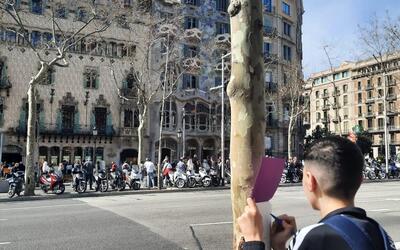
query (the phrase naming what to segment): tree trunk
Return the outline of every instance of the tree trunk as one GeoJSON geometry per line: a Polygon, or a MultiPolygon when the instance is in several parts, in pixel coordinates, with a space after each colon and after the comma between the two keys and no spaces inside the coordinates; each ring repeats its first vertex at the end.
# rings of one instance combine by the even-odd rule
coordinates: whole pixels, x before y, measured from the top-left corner
{"type": "Polygon", "coordinates": [[[138,160],[138,166],[141,162],[143,157],[143,137],[145,124],[147,113],[147,107],[144,107],[143,110],[140,111],[139,118],[138,137],[138,157],[137,162],[138,160]]]}
{"type": "Polygon", "coordinates": [[[233,243],[233,249],[238,249],[241,237],[240,227],[237,224],[237,218],[242,214],[247,203],[246,200],[250,193],[254,184],[255,176],[260,166],[264,153],[264,139],[265,127],[264,112],[265,108],[264,91],[264,74],[263,70],[264,64],[262,56],[263,37],[262,33],[263,19],[261,1],[241,0],[233,0],[228,10],[231,16],[232,38],[232,67],[231,78],[227,91],[230,98],[231,110],[231,135],[230,148],[232,177],[231,190],[231,195],[233,215],[233,228],[234,232],[233,243]]]}
{"type": "Polygon", "coordinates": [[[293,118],[291,117],[289,118],[288,133],[288,159],[291,159],[292,155],[291,147],[292,143],[292,133],[293,127],[292,129],[293,125],[292,126],[293,122],[293,118]]]}
{"type": "Polygon", "coordinates": [[[35,86],[33,82],[29,83],[28,96],[28,111],[27,134],[26,157],[25,182],[25,189],[24,196],[30,196],[34,195],[35,186],[34,177],[34,162],[35,164],[34,155],[34,151],[36,139],[36,119],[37,113],[36,109],[35,86]]]}

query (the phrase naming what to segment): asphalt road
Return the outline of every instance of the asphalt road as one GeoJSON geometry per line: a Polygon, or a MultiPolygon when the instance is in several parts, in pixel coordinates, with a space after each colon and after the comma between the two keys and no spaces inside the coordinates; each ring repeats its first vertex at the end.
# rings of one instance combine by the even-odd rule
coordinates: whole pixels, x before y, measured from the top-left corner
{"type": "MultiPolygon", "coordinates": [[[[212,190],[200,192],[140,194],[72,199],[64,199],[33,201],[21,201],[0,203],[0,249],[139,249],[230,249],[232,236],[230,196],[229,190],[212,190]]],[[[357,205],[365,208],[370,216],[383,224],[386,229],[396,242],[400,242],[400,182],[388,182],[386,183],[369,183],[363,185],[357,197],[357,205]]],[[[274,214],[286,213],[297,216],[297,226],[301,227],[318,221],[318,213],[310,208],[302,194],[302,187],[280,187],[276,195],[271,202],[274,214]]],[[[400,243],[396,246],[400,249],[400,243]]]]}

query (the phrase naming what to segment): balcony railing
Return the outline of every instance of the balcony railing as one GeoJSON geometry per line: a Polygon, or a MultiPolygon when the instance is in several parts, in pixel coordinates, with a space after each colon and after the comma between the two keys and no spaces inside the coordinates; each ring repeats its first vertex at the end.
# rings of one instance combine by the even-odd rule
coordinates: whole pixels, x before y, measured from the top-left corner
{"type": "Polygon", "coordinates": [[[371,84],[370,84],[366,86],[366,90],[370,90],[374,89],[374,86],[371,84]]]}
{"type": "MultiPolygon", "coordinates": [[[[93,135],[93,126],[89,125],[78,125],[74,124],[73,127],[63,127],[62,125],[54,123],[53,124],[47,123],[46,124],[40,123],[38,128],[39,134],[44,135],[63,135],[67,136],[72,135],[76,136],[83,135],[93,135]]],[[[103,128],[97,128],[98,136],[112,136],[116,135],[115,131],[112,125],[110,126],[106,126],[103,128]]],[[[27,130],[26,123],[20,123],[20,126],[16,127],[16,132],[23,135],[27,135],[27,130]]]]}

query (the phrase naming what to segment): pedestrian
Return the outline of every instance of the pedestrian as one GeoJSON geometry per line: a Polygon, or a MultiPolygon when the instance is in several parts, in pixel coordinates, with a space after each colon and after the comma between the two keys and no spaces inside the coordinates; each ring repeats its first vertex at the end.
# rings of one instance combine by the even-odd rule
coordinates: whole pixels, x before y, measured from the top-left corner
{"type": "Polygon", "coordinates": [[[49,166],[47,161],[44,161],[43,163],[42,170],[42,174],[46,174],[46,175],[48,174],[50,170],[50,166],[49,166]]]}
{"type": "Polygon", "coordinates": [[[192,158],[193,157],[189,157],[188,161],[187,162],[187,171],[191,173],[192,174],[194,170],[194,164],[192,158]]]}
{"type": "MultiPolygon", "coordinates": [[[[356,249],[368,250],[373,249],[396,250],[393,241],[378,223],[367,216],[366,211],[355,206],[354,198],[362,182],[362,172],[364,161],[363,156],[359,148],[349,140],[336,135],[335,137],[326,137],[317,141],[306,151],[304,159],[305,163],[304,169],[303,188],[306,198],[313,209],[318,210],[322,219],[319,223],[306,227],[295,234],[289,245],[289,249],[322,249],[326,250],[335,249],[345,250],[356,249]]],[[[262,238],[263,232],[262,217],[253,199],[247,198],[248,206],[243,210],[245,211],[237,220],[245,241],[242,245],[242,249],[246,250],[250,249],[256,250],[265,248],[262,238]]],[[[271,246],[275,250],[286,249],[286,242],[292,237],[296,230],[295,218],[287,215],[281,215],[272,225],[270,233],[271,246]]]]}
{"type": "Polygon", "coordinates": [[[170,175],[172,171],[172,166],[169,162],[168,157],[166,157],[163,162],[163,166],[162,170],[163,180],[164,186],[167,186],[168,182],[171,180],[170,175]]]}
{"type": "Polygon", "coordinates": [[[207,175],[210,171],[210,165],[208,163],[207,159],[204,159],[202,164],[202,168],[206,171],[207,175]]]}
{"type": "Polygon", "coordinates": [[[199,173],[200,164],[199,159],[198,159],[196,154],[194,154],[193,159],[193,163],[194,171],[195,173],[199,173]]]}
{"type": "Polygon", "coordinates": [[[93,173],[93,165],[92,161],[89,160],[84,163],[83,167],[86,171],[86,183],[89,183],[90,189],[91,190],[93,190],[93,186],[92,188],[94,178],[93,173]]]}
{"type": "Polygon", "coordinates": [[[154,185],[154,175],[155,167],[153,162],[148,158],[146,158],[146,160],[144,164],[144,168],[146,169],[147,177],[147,186],[148,188],[152,188],[154,185]]]}

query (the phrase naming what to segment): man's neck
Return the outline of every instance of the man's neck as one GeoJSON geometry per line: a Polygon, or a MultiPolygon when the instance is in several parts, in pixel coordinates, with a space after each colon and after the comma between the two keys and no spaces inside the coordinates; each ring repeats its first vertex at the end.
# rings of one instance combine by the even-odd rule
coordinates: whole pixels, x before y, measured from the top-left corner
{"type": "Polygon", "coordinates": [[[319,202],[320,206],[320,214],[321,218],[323,218],[331,212],[336,210],[339,209],[347,207],[354,207],[354,200],[348,201],[342,200],[338,200],[340,199],[324,196],[326,197],[322,197],[319,202]]]}

